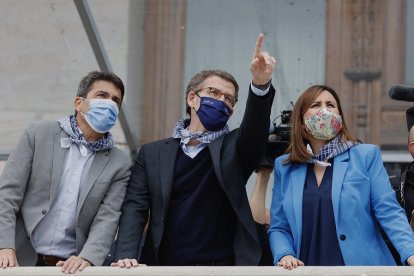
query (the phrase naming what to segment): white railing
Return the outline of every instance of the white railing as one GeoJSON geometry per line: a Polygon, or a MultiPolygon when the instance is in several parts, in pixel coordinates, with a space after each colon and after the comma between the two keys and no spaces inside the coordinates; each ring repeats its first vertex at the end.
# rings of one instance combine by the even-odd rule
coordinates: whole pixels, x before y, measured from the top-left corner
{"type": "MultiPolygon", "coordinates": [[[[289,271],[278,267],[243,267],[239,266],[237,267],[140,267],[129,269],[123,269],[108,267],[87,267],[84,271],[75,273],[75,275],[86,276],[118,275],[122,276],[131,275],[160,276],[160,275],[175,276],[205,275],[214,276],[223,275],[236,276],[291,275],[342,275],[353,276],[360,275],[366,276],[370,275],[374,276],[403,275],[414,275],[414,267],[349,267],[301,267],[289,271]]],[[[15,268],[0,269],[0,275],[22,275],[26,276],[31,275],[39,276],[58,275],[64,275],[58,267],[19,267],[15,268]]]]}

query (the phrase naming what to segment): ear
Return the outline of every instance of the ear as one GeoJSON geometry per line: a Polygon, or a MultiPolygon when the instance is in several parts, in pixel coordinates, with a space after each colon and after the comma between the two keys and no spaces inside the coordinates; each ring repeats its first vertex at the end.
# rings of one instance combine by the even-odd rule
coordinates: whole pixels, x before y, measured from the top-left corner
{"type": "Polygon", "coordinates": [[[196,101],[197,96],[196,96],[195,92],[191,90],[188,94],[187,97],[187,103],[190,107],[192,109],[195,107],[196,101]]]}
{"type": "Polygon", "coordinates": [[[301,124],[302,130],[303,128],[306,132],[307,131],[306,124],[305,125],[305,120],[302,116],[301,120],[301,124]]]}
{"type": "Polygon", "coordinates": [[[408,145],[408,149],[412,156],[414,156],[414,142],[410,142],[408,145]]]}
{"type": "Polygon", "coordinates": [[[74,102],[75,109],[78,113],[81,112],[83,100],[81,97],[75,97],[74,102]]]}

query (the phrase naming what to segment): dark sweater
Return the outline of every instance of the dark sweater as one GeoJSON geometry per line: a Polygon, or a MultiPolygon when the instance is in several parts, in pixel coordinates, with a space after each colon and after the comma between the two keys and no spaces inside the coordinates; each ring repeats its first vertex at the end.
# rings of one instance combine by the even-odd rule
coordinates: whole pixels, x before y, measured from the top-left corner
{"type": "Polygon", "coordinates": [[[208,147],[205,147],[194,159],[190,158],[180,148],[177,157],[172,191],[168,214],[167,213],[165,228],[159,254],[162,265],[193,265],[210,263],[233,257],[233,242],[235,233],[236,217],[234,212],[226,195],[220,186],[216,177],[208,147]]]}

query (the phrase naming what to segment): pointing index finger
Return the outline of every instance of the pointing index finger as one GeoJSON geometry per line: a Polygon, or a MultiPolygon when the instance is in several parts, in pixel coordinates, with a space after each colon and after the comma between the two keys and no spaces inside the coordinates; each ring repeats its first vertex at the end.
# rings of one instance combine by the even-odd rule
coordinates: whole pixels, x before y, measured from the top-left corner
{"type": "Polygon", "coordinates": [[[258,57],[259,56],[261,52],[261,48],[263,43],[264,37],[263,33],[259,34],[256,44],[254,53],[254,57],[258,57]]]}

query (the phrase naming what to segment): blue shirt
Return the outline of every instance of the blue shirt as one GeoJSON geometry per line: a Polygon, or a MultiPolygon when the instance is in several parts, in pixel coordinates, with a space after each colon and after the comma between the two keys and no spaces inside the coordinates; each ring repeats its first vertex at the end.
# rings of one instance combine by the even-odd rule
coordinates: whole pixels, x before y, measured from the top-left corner
{"type": "Polygon", "coordinates": [[[331,191],[332,193],[332,176],[333,166],[327,166],[319,187],[318,186],[316,176],[314,170],[314,164],[308,164],[307,169],[307,173],[304,188],[302,214],[303,212],[302,223],[303,227],[302,234],[300,258],[307,266],[343,266],[344,264],[338,241],[333,211],[331,191]]]}

